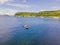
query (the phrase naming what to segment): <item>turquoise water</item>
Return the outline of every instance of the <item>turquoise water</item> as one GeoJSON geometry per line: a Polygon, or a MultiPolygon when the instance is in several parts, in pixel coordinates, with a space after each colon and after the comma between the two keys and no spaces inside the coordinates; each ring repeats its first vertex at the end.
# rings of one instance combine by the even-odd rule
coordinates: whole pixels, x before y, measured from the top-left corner
{"type": "Polygon", "coordinates": [[[48,18],[32,17],[20,17],[6,16],[0,16],[0,45],[60,45],[60,19],[48,18]],[[29,29],[26,29],[23,27],[26,23],[29,27],[29,29]]]}

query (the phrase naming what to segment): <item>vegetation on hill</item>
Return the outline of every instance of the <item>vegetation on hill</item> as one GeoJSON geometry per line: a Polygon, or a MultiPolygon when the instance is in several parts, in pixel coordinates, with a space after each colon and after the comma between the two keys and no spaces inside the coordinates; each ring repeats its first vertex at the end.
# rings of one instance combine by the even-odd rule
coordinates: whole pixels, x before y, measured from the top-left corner
{"type": "Polygon", "coordinates": [[[22,17],[27,16],[37,16],[35,17],[41,16],[52,17],[53,16],[60,17],[60,10],[55,10],[57,11],[42,11],[37,13],[33,12],[18,12],[14,15],[17,16],[24,16],[22,17]]]}
{"type": "Polygon", "coordinates": [[[24,16],[22,17],[27,16],[35,16],[39,13],[29,12],[18,12],[14,15],[17,16],[24,16]]]}

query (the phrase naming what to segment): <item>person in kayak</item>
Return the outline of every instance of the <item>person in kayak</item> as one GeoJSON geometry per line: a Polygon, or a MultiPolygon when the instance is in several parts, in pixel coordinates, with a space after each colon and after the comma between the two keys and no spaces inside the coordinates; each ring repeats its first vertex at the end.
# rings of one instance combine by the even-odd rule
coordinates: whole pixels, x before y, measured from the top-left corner
{"type": "Polygon", "coordinates": [[[29,27],[26,23],[24,26],[25,29],[28,29],[29,27]]]}

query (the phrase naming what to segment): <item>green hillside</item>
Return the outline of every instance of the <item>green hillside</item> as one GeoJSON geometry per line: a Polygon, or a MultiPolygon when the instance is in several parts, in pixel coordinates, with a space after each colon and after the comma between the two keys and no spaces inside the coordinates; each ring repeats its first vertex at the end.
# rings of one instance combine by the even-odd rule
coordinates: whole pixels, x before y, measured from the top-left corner
{"type": "Polygon", "coordinates": [[[15,16],[37,16],[35,17],[40,16],[45,16],[49,17],[53,16],[60,17],[60,10],[55,10],[57,11],[42,11],[37,13],[33,12],[19,12],[15,13],[15,16]]]}

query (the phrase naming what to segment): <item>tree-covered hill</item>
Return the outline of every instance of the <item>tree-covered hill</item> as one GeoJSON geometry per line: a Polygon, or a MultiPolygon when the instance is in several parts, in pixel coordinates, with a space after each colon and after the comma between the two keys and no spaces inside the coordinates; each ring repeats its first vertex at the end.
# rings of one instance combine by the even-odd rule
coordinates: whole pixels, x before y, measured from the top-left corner
{"type": "Polygon", "coordinates": [[[18,12],[14,15],[17,16],[35,16],[39,13],[29,12],[18,12]]]}
{"type": "Polygon", "coordinates": [[[59,16],[60,18],[60,10],[55,10],[57,11],[45,11],[39,12],[39,15],[44,16],[59,16]]]}
{"type": "Polygon", "coordinates": [[[15,16],[48,16],[46,17],[53,16],[60,17],[60,10],[57,10],[53,11],[41,11],[37,13],[35,12],[19,12],[15,13],[15,16]]]}

